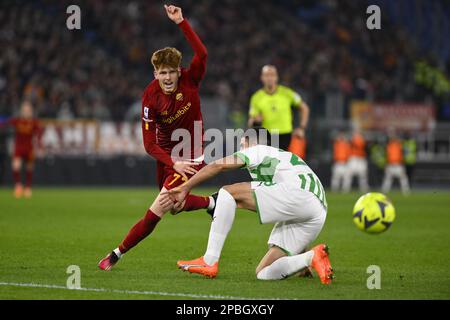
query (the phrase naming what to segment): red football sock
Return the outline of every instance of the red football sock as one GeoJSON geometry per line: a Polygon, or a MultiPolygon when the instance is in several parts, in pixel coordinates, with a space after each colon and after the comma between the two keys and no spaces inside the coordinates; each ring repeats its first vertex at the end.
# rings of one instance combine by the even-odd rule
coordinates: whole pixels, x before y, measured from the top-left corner
{"type": "Polygon", "coordinates": [[[15,184],[17,184],[21,183],[20,171],[18,170],[13,170],[13,179],[15,184]]]}
{"type": "Polygon", "coordinates": [[[26,187],[29,188],[31,187],[33,176],[33,171],[31,170],[27,170],[26,173],[26,187]]]}
{"type": "Polygon", "coordinates": [[[119,249],[122,254],[126,252],[138,244],[142,240],[148,236],[154,229],[157,224],[161,218],[154,213],[148,208],[146,215],[139,221],[133,226],[125,238],[120,245],[119,249]]]}
{"type": "Polygon", "coordinates": [[[210,202],[209,197],[200,196],[192,195],[187,195],[185,204],[183,208],[183,211],[192,211],[200,209],[207,208],[208,207],[210,202]]]}

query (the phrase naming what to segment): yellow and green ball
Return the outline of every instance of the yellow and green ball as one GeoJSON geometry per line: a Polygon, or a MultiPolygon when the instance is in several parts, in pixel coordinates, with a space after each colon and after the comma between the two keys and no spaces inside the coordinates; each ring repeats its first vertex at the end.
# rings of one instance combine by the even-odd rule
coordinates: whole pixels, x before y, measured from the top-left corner
{"type": "Polygon", "coordinates": [[[380,193],[371,192],[360,197],[355,204],[353,210],[353,221],[360,230],[370,233],[380,233],[386,231],[392,224],[395,218],[395,209],[392,203],[384,194],[380,193]]]}

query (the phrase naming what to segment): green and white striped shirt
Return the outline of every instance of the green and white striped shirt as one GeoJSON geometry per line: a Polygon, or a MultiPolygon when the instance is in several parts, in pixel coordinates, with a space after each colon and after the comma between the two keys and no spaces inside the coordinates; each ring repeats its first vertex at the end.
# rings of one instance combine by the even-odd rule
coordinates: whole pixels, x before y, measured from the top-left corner
{"type": "Polygon", "coordinates": [[[300,157],[290,152],[264,145],[256,145],[236,152],[235,155],[245,162],[245,166],[248,170],[253,180],[261,182],[268,186],[280,183],[288,183],[294,186],[297,186],[304,190],[312,192],[321,202],[326,209],[327,203],[324,189],[318,177],[300,157]]]}

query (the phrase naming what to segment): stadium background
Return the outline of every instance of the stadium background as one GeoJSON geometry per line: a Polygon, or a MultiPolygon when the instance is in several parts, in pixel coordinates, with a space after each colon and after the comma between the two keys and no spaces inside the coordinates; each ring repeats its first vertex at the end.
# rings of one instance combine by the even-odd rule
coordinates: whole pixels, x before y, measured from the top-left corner
{"type": "MultiPolygon", "coordinates": [[[[263,6],[259,1],[192,1],[177,1],[209,49],[208,71],[201,88],[203,114],[206,128],[245,128],[250,94],[260,87],[259,74],[261,65],[272,63],[278,66],[282,83],[298,91],[311,107],[311,119],[307,134],[308,144],[307,161],[328,187],[332,157],[332,139],[336,129],[351,130],[353,124],[381,113],[380,120],[363,124],[368,143],[385,142],[387,128],[393,126],[415,138],[418,145],[417,164],[412,181],[412,188],[450,186],[450,86],[449,82],[450,56],[450,9],[446,1],[379,0],[367,1],[265,1],[263,6]],[[369,31],[366,27],[366,9],[369,4],[379,4],[382,14],[382,29],[369,31]]],[[[35,183],[41,185],[155,185],[154,160],[146,155],[141,144],[140,122],[140,96],[147,83],[153,79],[149,56],[157,49],[168,45],[178,47],[183,53],[184,64],[190,60],[192,51],[175,26],[169,23],[161,7],[162,1],[114,1],[1,1],[0,10],[0,115],[4,118],[16,114],[21,101],[26,98],[34,102],[38,117],[47,122],[43,140],[44,150],[38,154],[35,183]],[[68,15],[64,12],[69,4],[79,4],[82,13],[81,30],[70,31],[64,26],[68,15]]],[[[9,160],[12,138],[8,130],[2,130],[0,139],[1,153],[0,180],[2,185],[12,185],[9,160]]],[[[370,162],[370,185],[376,188],[381,184],[379,170],[370,162]]],[[[238,174],[220,178],[221,184],[244,178],[238,174]]]]}

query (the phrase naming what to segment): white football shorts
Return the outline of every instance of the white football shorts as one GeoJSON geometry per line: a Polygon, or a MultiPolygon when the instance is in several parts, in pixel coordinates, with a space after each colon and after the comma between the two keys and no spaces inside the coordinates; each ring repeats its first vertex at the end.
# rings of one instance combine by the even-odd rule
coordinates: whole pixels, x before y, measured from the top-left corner
{"type": "Polygon", "coordinates": [[[286,183],[279,183],[270,185],[259,182],[252,182],[251,184],[254,194],[258,213],[262,224],[275,223],[268,242],[269,246],[276,246],[282,249],[289,255],[295,255],[300,253],[304,250],[316,239],[323,227],[326,217],[327,210],[317,197],[311,192],[301,189],[298,184],[286,183]]]}

